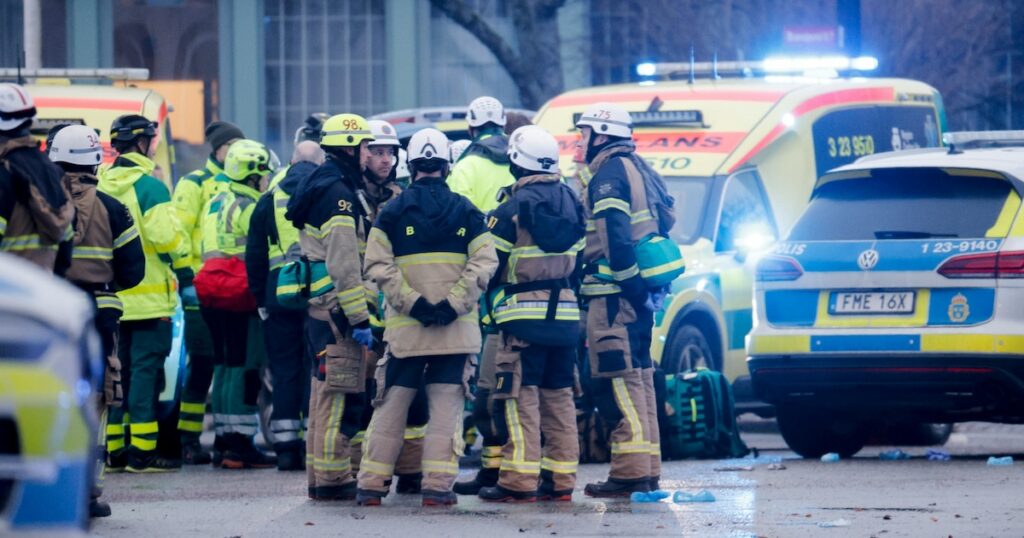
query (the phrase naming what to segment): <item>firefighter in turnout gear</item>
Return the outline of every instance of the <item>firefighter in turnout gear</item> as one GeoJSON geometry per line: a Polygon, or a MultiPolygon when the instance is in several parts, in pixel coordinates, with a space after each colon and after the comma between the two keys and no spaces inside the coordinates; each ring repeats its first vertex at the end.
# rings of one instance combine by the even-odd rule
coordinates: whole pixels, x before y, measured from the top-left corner
{"type": "Polygon", "coordinates": [[[473,141],[453,167],[447,181],[452,192],[466,196],[481,212],[488,213],[497,207],[499,192],[516,181],[509,172],[507,150],[508,140],[503,130],[506,123],[506,117],[503,105],[496,98],[484,96],[476,99],[469,105],[466,117],[470,135],[473,141]]]}
{"type": "Polygon", "coordinates": [[[600,412],[616,425],[611,434],[611,467],[607,481],[586,485],[585,494],[596,497],[629,496],[632,492],[656,489],[660,471],[660,447],[650,348],[654,309],[650,294],[637,265],[634,247],[639,240],[659,230],[647,199],[643,177],[630,156],[633,150],[631,117],[621,107],[608,103],[597,103],[588,108],[577,122],[588,168],[592,175],[586,188],[585,205],[588,213],[584,276],[580,291],[588,305],[587,326],[592,390],[600,412]]]}
{"type": "Polygon", "coordinates": [[[310,300],[306,328],[306,349],[312,365],[308,427],[306,436],[308,491],[310,497],[319,500],[355,499],[356,485],[351,466],[351,440],[359,430],[365,399],[365,348],[374,344],[362,265],[370,208],[363,187],[362,172],[373,136],[365,119],[355,114],[339,114],[324,121],[321,145],[327,156],[326,161],[301,183],[289,201],[286,216],[300,232],[299,243],[312,271],[326,271],[326,282],[310,300]]]}
{"type": "Polygon", "coordinates": [[[299,232],[285,217],[288,201],[302,180],[312,174],[324,159],[324,153],[315,141],[303,141],[296,146],[286,175],[258,200],[251,218],[245,257],[249,286],[253,293],[263,325],[268,361],[273,380],[273,410],[270,422],[278,468],[283,471],[305,469],[305,450],[302,437],[305,430],[303,422],[308,416],[309,366],[305,355],[303,329],[306,315],[304,311],[281,307],[276,298],[276,284],[280,270],[287,262],[300,257],[299,232]]]}
{"type": "Polygon", "coordinates": [[[177,217],[167,187],[152,175],[155,166],[148,156],[158,125],[141,115],[125,115],[114,120],[110,135],[112,147],[120,153],[111,166],[99,171],[99,191],[108,194],[127,207],[138,229],[145,255],[145,276],[139,285],[116,293],[123,305],[118,347],[122,370],[122,382],[126,395],[125,406],[110,410],[107,427],[108,467],[112,470],[125,469],[130,472],[163,472],[176,470],[180,463],[157,456],[158,426],[156,408],[164,361],[172,348],[172,327],[170,319],[176,309],[178,298],[178,281],[191,282],[190,242],[177,217]]]}
{"type": "Polygon", "coordinates": [[[215,427],[215,451],[220,452],[220,466],[229,469],[262,468],[274,465],[276,461],[255,447],[253,438],[258,428],[257,399],[261,386],[259,371],[261,354],[257,353],[259,329],[256,316],[256,304],[248,287],[244,262],[245,250],[251,217],[260,194],[256,187],[263,178],[273,172],[269,151],[260,143],[250,140],[240,140],[230,146],[221,175],[229,181],[228,188],[214,195],[201,219],[203,267],[196,276],[195,282],[201,313],[212,335],[214,356],[214,371],[211,401],[215,427]]]}
{"type": "Polygon", "coordinates": [[[498,485],[480,489],[479,498],[494,502],[532,502],[538,499],[571,501],[579,455],[579,445],[573,399],[574,373],[580,314],[573,284],[577,253],[582,250],[585,231],[583,209],[573,191],[562,182],[558,167],[558,144],[554,137],[539,126],[524,126],[512,134],[509,151],[511,173],[517,179],[506,200],[487,218],[500,264],[489,293],[491,316],[500,330],[493,393],[493,418],[499,438],[504,439],[498,485]]]}
{"type": "Polygon", "coordinates": [[[0,250],[22,258],[59,275],[63,274],[71,262],[72,224],[75,208],[61,184],[61,170],[40,152],[38,144],[28,131],[36,114],[33,98],[20,86],[4,82],[0,87],[0,250]]]}
{"type": "Polygon", "coordinates": [[[108,406],[120,406],[123,399],[120,362],[117,357],[117,335],[122,306],[116,295],[117,291],[132,288],[141,282],[145,273],[145,259],[139,232],[127,208],[112,197],[97,190],[96,169],[102,161],[102,149],[98,134],[91,128],[81,125],[69,125],[51,129],[52,142],[47,144],[50,159],[63,169],[64,175],[62,180],[76,207],[74,246],[71,265],[65,275],[68,280],[93,297],[96,310],[94,323],[102,343],[105,361],[103,389],[98,398],[99,427],[96,478],[89,507],[90,517],[105,517],[110,515],[110,506],[100,500],[105,469],[106,451],[105,431],[108,406]]]}
{"type": "Polygon", "coordinates": [[[414,183],[382,210],[370,234],[367,247],[366,274],[382,288],[387,304],[385,331],[388,354],[378,374],[378,402],[367,433],[359,475],[359,505],[379,505],[388,491],[387,481],[392,477],[402,444],[408,413],[422,383],[426,385],[429,417],[423,451],[422,503],[426,506],[455,504],[458,499],[450,489],[458,473],[458,459],[464,449],[461,431],[462,411],[469,374],[468,358],[480,350],[478,300],[497,267],[497,257],[481,213],[465,198],[452,192],[444,180],[450,165],[449,141],[442,132],[428,128],[415,133],[409,142],[408,155],[414,183]]]}
{"type": "MultiPolygon", "coordinates": [[[[373,213],[371,221],[376,219],[385,204],[397,197],[403,191],[396,182],[396,174],[400,144],[395,129],[390,123],[380,120],[369,120],[369,124],[375,140],[369,143],[369,154],[364,172],[367,193],[373,213]]],[[[427,407],[425,390],[421,387],[410,410],[404,437],[404,443],[394,471],[399,480],[395,491],[405,494],[418,494],[421,490],[422,473],[421,464],[424,439],[427,421],[427,407]]],[[[360,431],[352,440],[353,454],[352,459],[354,471],[358,471],[366,429],[372,417],[373,407],[367,404],[364,409],[360,431]]],[[[376,392],[374,373],[377,361],[384,353],[383,342],[373,348],[368,366],[367,397],[371,400],[376,392]]],[[[368,283],[372,295],[380,292],[368,283]]],[[[382,337],[383,326],[375,328],[382,337]]],[[[371,300],[371,304],[382,303],[378,300],[371,300]]],[[[378,304],[377,312],[381,310],[382,304],[378,304]]]]}
{"type": "MultiPolygon", "coordinates": [[[[189,360],[186,380],[180,403],[178,428],[182,446],[182,459],[185,464],[206,464],[211,462],[210,454],[200,446],[199,438],[202,431],[207,398],[213,377],[213,344],[209,329],[200,314],[198,301],[191,282],[180,282],[182,302],[185,314],[184,337],[189,360]]],[[[242,130],[230,122],[214,121],[205,128],[205,137],[212,150],[204,167],[182,177],[175,186],[173,200],[180,221],[192,242],[192,271],[197,274],[202,266],[202,217],[210,200],[229,186],[230,180],[221,175],[228,150],[233,143],[245,138],[242,130]]]]}

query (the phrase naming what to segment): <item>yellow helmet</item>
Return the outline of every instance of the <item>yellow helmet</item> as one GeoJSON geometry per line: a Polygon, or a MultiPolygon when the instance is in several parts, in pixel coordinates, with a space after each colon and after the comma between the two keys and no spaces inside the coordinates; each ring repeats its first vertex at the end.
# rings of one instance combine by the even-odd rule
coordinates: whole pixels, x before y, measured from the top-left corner
{"type": "Polygon", "coordinates": [[[346,113],[335,115],[326,120],[322,127],[322,138],[320,142],[321,146],[332,147],[350,147],[357,146],[364,140],[374,141],[374,137],[366,119],[358,115],[346,113]]]}
{"type": "Polygon", "coordinates": [[[231,145],[225,160],[224,173],[228,178],[234,181],[243,181],[254,175],[263,176],[272,171],[271,157],[269,152],[263,144],[252,140],[239,140],[231,145]]]}

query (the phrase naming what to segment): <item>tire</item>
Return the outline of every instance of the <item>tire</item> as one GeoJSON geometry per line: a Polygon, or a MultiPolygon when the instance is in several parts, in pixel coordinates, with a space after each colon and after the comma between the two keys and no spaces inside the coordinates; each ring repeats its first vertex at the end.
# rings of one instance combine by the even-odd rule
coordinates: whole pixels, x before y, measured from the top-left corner
{"type": "Polygon", "coordinates": [[[795,406],[778,407],[778,425],[783,438],[791,450],[805,458],[818,458],[827,453],[837,453],[844,458],[852,457],[865,446],[870,432],[866,424],[853,419],[795,406]]]}
{"type": "Polygon", "coordinates": [[[706,338],[701,330],[696,326],[683,323],[672,332],[671,339],[663,355],[661,366],[665,374],[678,374],[695,368],[699,366],[714,370],[720,370],[706,338]]]}
{"type": "Polygon", "coordinates": [[[879,440],[881,445],[914,446],[943,446],[948,441],[953,430],[953,425],[948,423],[925,423],[903,422],[894,424],[886,429],[879,440]]]}

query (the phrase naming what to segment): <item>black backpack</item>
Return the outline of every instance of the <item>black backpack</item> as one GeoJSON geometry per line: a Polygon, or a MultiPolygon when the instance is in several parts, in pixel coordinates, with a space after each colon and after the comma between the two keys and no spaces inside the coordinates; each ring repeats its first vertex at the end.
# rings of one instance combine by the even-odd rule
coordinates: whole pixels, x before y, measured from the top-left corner
{"type": "Polygon", "coordinates": [[[574,192],[566,184],[554,183],[547,187],[519,198],[517,212],[520,225],[528,231],[539,248],[548,253],[561,253],[570,249],[585,236],[585,219],[582,207],[574,192]]]}

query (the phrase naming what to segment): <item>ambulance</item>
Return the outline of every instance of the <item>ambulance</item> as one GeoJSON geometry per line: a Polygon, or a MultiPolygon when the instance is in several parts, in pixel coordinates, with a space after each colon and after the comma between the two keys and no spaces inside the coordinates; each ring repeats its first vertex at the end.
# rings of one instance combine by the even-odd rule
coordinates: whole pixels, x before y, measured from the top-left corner
{"type": "MultiPolygon", "coordinates": [[[[53,126],[60,124],[78,124],[90,126],[98,131],[104,151],[104,162],[110,164],[116,156],[110,145],[109,132],[114,119],[125,114],[140,114],[159,124],[153,159],[156,164],[154,175],[160,179],[171,189],[177,177],[168,103],[160,94],[152,90],[131,86],[132,81],[149,79],[148,69],[45,69],[32,72],[24,72],[22,76],[39,74],[44,76],[34,77],[34,83],[23,85],[36,103],[37,117],[31,128],[32,134],[42,140],[53,126]],[[86,84],[77,83],[86,80],[92,83],[86,84]],[[106,85],[95,82],[110,81],[106,85]]],[[[9,79],[15,70],[5,69],[0,71],[3,79],[9,79]]]]}
{"type": "Polygon", "coordinates": [[[560,144],[562,174],[576,178],[579,165],[573,158],[579,135],[574,122],[591,103],[612,102],[625,107],[632,117],[637,152],[663,176],[675,200],[677,222],[670,236],[683,248],[687,272],[674,282],[664,310],[656,316],[651,354],[668,375],[702,366],[723,372],[734,384],[739,410],[768,414],[772,410],[754,399],[746,363],[745,340],[753,325],[752,288],[756,259],[787,233],[807,203],[816,179],[830,169],[879,152],[940,146],[946,117],[939,91],[924,83],[912,80],[781,73],[769,61],[720,64],[650,64],[646,74],[664,73],[670,78],[689,70],[689,80],[655,80],[569,91],[552,99],[538,113],[534,121],[557,136],[560,144]],[[740,75],[721,78],[726,71],[740,75]]]}
{"type": "MultiPolygon", "coordinates": [[[[153,175],[165,183],[170,192],[178,176],[176,169],[169,104],[157,91],[132,86],[133,82],[149,80],[149,69],[127,68],[95,69],[58,69],[18,70],[6,68],[0,70],[0,79],[14,81],[19,75],[34,82],[24,86],[36,104],[37,116],[30,130],[40,141],[44,141],[49,130],[58,124],[75,124],[86,125],[98,131],[104,153],[104,165],[112,163],[116,155],[110,144],[110,126],[117,117],[127,114],[140,114],[159,124],[152,157],[156,165],[153,175]]],[[[183,342],[183,328],[182,313],[178,311],[173,318],[173,345],[164,367],[164,388],[160,395],[158,409],[161,418],[173,422],[184,377],[186,358],[183,342]]]]}

